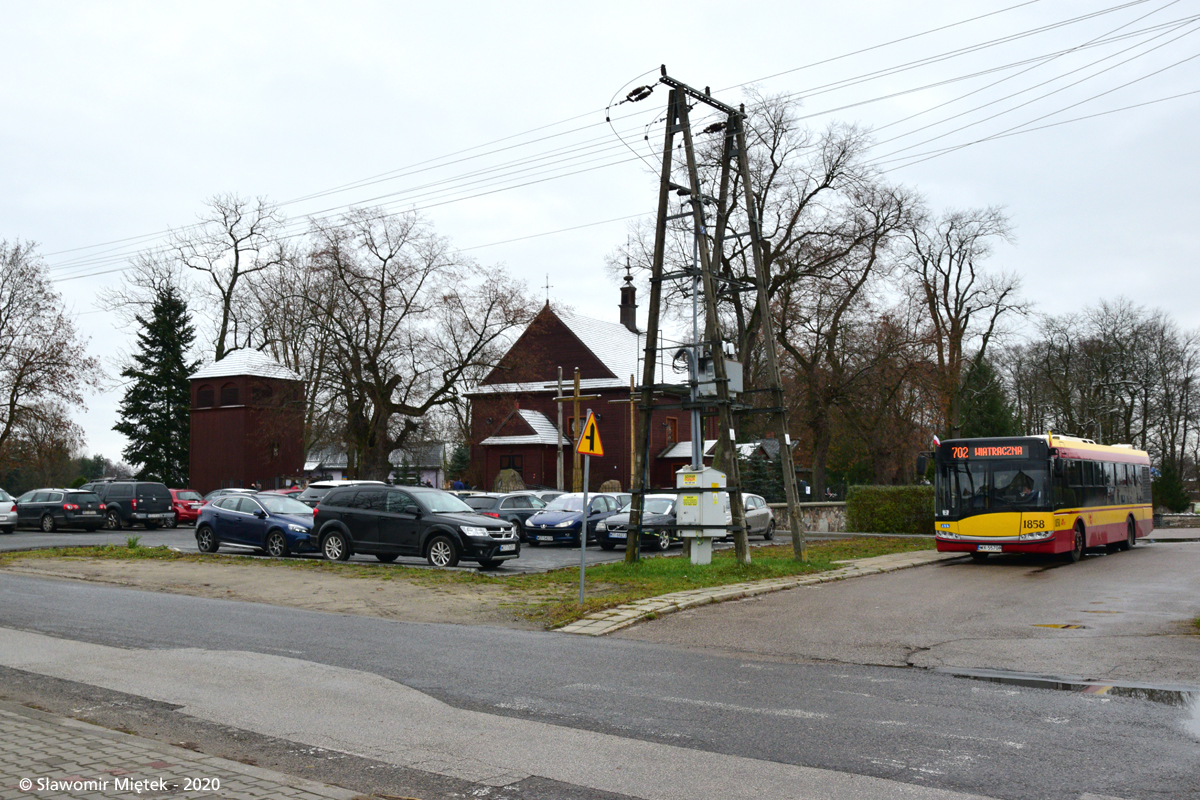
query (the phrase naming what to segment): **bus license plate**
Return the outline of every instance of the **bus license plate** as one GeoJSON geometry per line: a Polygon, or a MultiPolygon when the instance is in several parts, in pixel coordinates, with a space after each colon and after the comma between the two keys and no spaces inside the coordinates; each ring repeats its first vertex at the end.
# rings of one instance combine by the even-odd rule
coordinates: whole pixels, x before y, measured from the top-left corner
{"type": "Polygon", "coordinates": [[[977,546],[977,552],[1002,552],[1002,546],[998,544],[981,544],[977,546]]]}

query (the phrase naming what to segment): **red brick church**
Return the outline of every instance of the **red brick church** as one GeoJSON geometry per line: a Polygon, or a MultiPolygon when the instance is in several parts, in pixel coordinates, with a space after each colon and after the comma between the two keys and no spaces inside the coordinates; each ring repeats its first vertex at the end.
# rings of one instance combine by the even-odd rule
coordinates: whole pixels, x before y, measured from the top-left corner
{"type": "MultiPolygon", "coordinates": [[[[580,371],[580,394],[600,397],[580,402],[583,417],[589,407],[595,413],[605,455],[591,458],[589,489],[595,492],[606,480],[617,479],[624,490],[631,488],[634,406],[629,403],[631,382],[641,383],[645,340],[636,325],[635,290],[629,278],[621,291],[620,322],[608,322],[553,308],[548,301],[498,364],[470,395],[472,403],[471,428],[472,484],[489,489],[502,469],[514,469],[529,486],[556,487],[559,437],[558,416],[559,371],[561,367],[564,395],[573,394],[575,369],[580,371]]],[[[690,450],[681,456],[677,443],[690,444],[690,414],[680,409],[657,409],[651,413],[650,486],[659,487],[674,486],[673,472],[689,460],[690,450]]],[[[572,402],[562,403],[563,485],[569,491],[573,484],[572,402]]],[[[656,383],[681,383],[685,380],[660,362],[656,383]]]]}

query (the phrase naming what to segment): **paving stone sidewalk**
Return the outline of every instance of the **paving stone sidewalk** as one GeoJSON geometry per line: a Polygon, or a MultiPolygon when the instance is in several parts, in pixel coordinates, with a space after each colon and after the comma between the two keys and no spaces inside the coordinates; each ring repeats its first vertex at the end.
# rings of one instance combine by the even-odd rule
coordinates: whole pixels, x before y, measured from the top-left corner
{"type": "Polygon", "coordinates": [[[945,560],[965,557],[965,553],[941,553],[932,550],[890,554],[846,562],[844,568],[808,575],[740,583],[672,593],[626,604],[594,613],[561,628],[559,632],[596,636],[608,634],[647,619],[706,604],[741,599],[771,592],[914,567],[945,560]]]}
{"type": "Polygon", "coordinates": [[[132,800],[136,798],[161,797],[243,799],[286,798],[290,800],[352,800],[358,793],[164,744],[6,702],[0,703],[0,800],[26,800],[52,798],[132,800]]]}

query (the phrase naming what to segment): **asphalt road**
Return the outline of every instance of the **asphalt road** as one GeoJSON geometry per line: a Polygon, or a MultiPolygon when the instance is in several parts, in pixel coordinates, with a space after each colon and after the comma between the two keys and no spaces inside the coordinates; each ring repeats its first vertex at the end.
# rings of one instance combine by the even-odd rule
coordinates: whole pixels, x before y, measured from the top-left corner
{"type": "MultiPolygon", "coordinates": [[[[723,628],[722,652],[626,639],[601,639],[476,627],[412,624],[0,574],[0,665],[179,706],[179,715],[428,774],[484,783],[500,771],[518,798],[525,783],[552,782],[560,797],[947,798],[946,792],[1002,798],[1200,798],[1200,723],[1195,706],[983,682],[920,669],[823,663],[801,652],[728,647],[740,635],[749,643],[771,638],[755,630],[796,626],[797,608],[754,605],[758,612],[723,628]]],[[[1092,564],[1118,563],[1118,556],[1048,573],[1102,598],[1110,591],[1092,564]]],[[[861,591],[841,598],[841,604],[879,605],[877,576],[837,584],[861,591]]],[[[1002,619],[1006,613],[987,595],[974,601],[974,617],[1002,619]]],[[[904,573],[941,587],[942,573],[925,567],[904,573]]],[[[1129,554],[1128,565],[1160,551],[1149,547],[1129,554]]],[[[1136,655],[1144,642],[1131,637],[1127,648],[1136,655]]],[[[972,592],[965,588],[955,598],[969,604],[972,592]]],[[[933,591],[923,602],[942,602],[933,591]]],[[[962,583],[977,577],[960,570],[962,583]]]]}
{"type": "Polygon", "coordinates": [[[1130,552],[1091,553],[1074,565],[1058,559],[1018,555],[993,557],[981,565],[966,557],[921,568],[814,586],[667,616],[651,625],[639,625],[614,635],[639,642],[698,648],[755,658],[804,658],[831,662],[952,669],[1003,670],[1041,675],[1166,686],[1200,686],[1200,633],[1192,623],[1200,616],[1200,542],[1140,544],[1130,552]]]}

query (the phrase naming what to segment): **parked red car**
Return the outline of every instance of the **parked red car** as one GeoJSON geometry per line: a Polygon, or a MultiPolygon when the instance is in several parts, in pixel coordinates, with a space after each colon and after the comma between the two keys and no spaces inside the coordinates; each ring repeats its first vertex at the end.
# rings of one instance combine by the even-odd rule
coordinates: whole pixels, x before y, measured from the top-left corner
{"type": "Polygon", "coordinates": [[[175,515],[175,522],[173,527],[181,524],[193,525],[199,517],[199,509],[204,503],[202,496],[194,490],[188,489],[170,489],[172,504],[175,515]]]}

